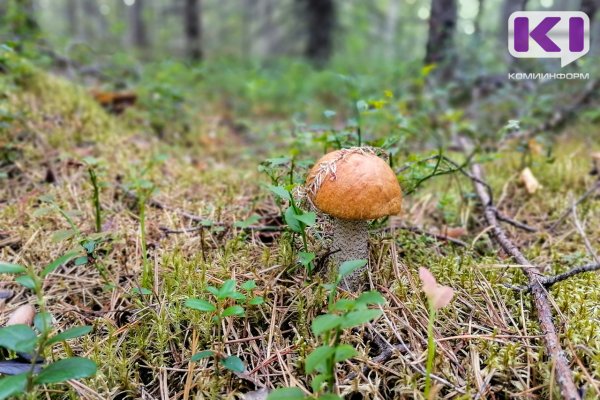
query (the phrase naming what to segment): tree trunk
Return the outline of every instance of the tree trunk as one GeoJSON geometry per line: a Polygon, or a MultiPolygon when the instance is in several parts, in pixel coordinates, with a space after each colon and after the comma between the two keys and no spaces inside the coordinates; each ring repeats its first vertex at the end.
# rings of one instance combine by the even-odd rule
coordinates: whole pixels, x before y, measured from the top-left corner
{"type": "Polygon", "coordinates": [[[502,45],[506,47],[508,40],[508,21],[510,16],[513,12],[526,10],[527,0],[504,0],[504,3],[502,7],[501,17],[500,24],[501,29],[500,30],[501,34],[499,39],[502,45]]]}
{"type": "Polygon", "coordinates": [[[305,55],[315,66],[320,67],[324,66],[329,60],[332,54],[333,48],[333,34],[336,18],[336,9],[334,0],[299,0],[304,10],[306,21],[306,27],[308,35],[308,39],[305,51],[305,55]]]}
{"type": "Polygon", "coordinates": [[[78,11],[77,4],[78,4],[77,0],[67,0],[65,9],[66,17],[68,24],[68,32],[72,39],[73,38],[77,37],[79,30],[78,18],[77,11],[78,11]]]}
{"type": "Polygon", "coordinates": [[[485,0],[479,0],[478,5],[478,10],[475,18],[474,25],[474,34],[477,38],[481,37],[481,21],[483,16],[485,5],[485,0]]]}
{"type": "Polygon", "coordinates": [[[203,54],[201,42],[202,29],[201,22],[201,9],[200,0],[185,0],[185,5],[183,10],[184,28],[186,43],[186,51],[188,58],[194,61],[198,61],[203,58],[203,54]]]}
{"type": "Polygon", "coordinates": [[[396,55],[396,35],[399,15],[400,7],[400,0],[391,0],[387,13],[385,31],[386,53],[389,59],[395,59],[396,55]]]}
{"type": "Polygon", "coordinates": [[[588,15],[588,16],[590,20],[590,29],[592,28],[594,19],[595,19],[596,13],[599,6],[600,0],[582,0],[581,3],[580,10],[588,15]]]}
{"type": "Polygon", "coordinates": [[[131,39],[134,46],[140,49],[146,49],[149,44],[148,36],[145,22],[144,17],[144,11],[143,0],[136,0],[130,8],[131,39]]]}
{"type": "Polygon", "coordinates": [[[457,5],[456,0],[432,0],[431,7],[431,13],[429,21],[429,33],[426,48],[425,64],[446,64],[441,66],[441,70],[445,70],[450,61],[450,59],[453,55],[453,37],[455,29],[457,16],[457,5]]]}

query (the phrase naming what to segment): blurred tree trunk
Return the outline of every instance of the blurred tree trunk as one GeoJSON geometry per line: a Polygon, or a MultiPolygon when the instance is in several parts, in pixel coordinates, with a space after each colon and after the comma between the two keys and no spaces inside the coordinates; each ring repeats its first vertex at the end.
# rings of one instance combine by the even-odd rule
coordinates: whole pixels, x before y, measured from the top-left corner
{"type": "Polygon", "coordinates": [[[75,0],[69,2],[80,4],[82,5],[85,18],[78,18],[77,14],[74,15],[78,20],[77,24],[78,26],[80,21],[83,28],[83,35],[86,39],[91,40],[99,37],[103,37],[107,34],[108,28],[107,20],[100,10],[99,3],[95,0],[87,0],[81,1],[75,0]]]}
{"type": "Polygon", "coordinates": [[[441,69],[448,71],[447,66],[454,52],[453,39],[456,24],[457,14],[457,5],[456,0],[432,0],[431,7],[431,13],[429,21],[429,33],[426,47],[425,64],[445,64],[441,69]]]}
{"type": "Polygon", "coordinates": [[[186,51],[188,58],[194,61],[198,61],[203,58],[203,54],[201,40],[202,33],[201,14],[201,7],[200,0],[185,0],[185,5],[183,9],[184,30],[186,41],[186,51]]]}
{"type": "Polygon", "coordinates": [[[501,32],[500,40],[503,45],[506,46],[508,39],[508,21],[510,16],[513,12],[526,10],[528,0],[504,0],[502,8],[501,18],[500,22],[501,32]]]}
{"type": "Polygon", "coordinates": [[[474,25],[474,34],[477,38],[481,36],[481,18],[482,20],[485,4],[485,0],[479,0],[478,5],[478,10],[475,18],[474,25]]]}
{"type": "Polygon", "coordinates": [[[315,66],[320,67],[324,66],[329,60],[333,51],[333,33],[336,20],[336,9],[334,0],[299,0],[304,12],[306,20],[306,27],[308,35],[308,41],[305,51],[305,55],[315,66]]]}
{"type": "Polygon", "coordinates": [[[130,8],[130,14],[131,36],[132,42],[134,46],[140,49],[147,49],[149,45],[149,41],[145,22],[144,17],[144,8],[143,4],[144,0],[136,0],[130,8]]]}
{"type": "Polygon", "coordinates": [[[77,0],[67,0],[65,10],[66,14],[66,18],[68,22],[68,31],[71,38],[75,38],[78,34],[79,29],[78,25],[77,4],[78,4],[77,0]]]}
{"type": "Polygon", "coordinates": [[[385,30],[386,52],[389,59],[394,59],[396,55],[396,47],[395,43],[396,37],[397,25],[399,16],[400,4],[400,0],[391,0],[387,13],[386,26],[385,30]]]}
{"type": "Polygon", "coordinates": [[[600,0],[582,0],[581,3],[580,10],[588,15],[588,16],[590,20],[590,29],[592,28],[594,19],[595,19],[596,13],[599,6],[600,0]]]}

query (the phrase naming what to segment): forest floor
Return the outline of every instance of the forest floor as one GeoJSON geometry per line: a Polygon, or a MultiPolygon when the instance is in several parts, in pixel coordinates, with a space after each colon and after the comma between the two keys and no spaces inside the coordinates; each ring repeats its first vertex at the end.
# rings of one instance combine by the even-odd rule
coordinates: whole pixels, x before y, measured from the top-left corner
{"type": "MultiPolygon", "coordinates": [[[[280,216],[280,206],[265,186],[270,180],[257,169],[262,161],[290,145],[284,140],[267,150],[263,145],[246,141],[214,115],[204,115],[190,128],[196,143],[165,140],[148,131],[133,111],[117,116],[105,112],[83,89],[47,74],[36,72],[5,99],[12,120],[0,142],[0,260],[40,268],[81,243],[93,241],[95,247],[83,265],[66,264],[47,277],[43,291],[58,332],[75,325],[93,325],[92,334],[54,347],[53,359],[73,354],[89,357],[99,364],[95,377],[48,388],[43,398],[153,399],[232,398],[263,388],[297,386],[310,391],[302,360],[319,343],[309,328],[312,320],[326,310],[326,293],[321,284],[330,280],[324,256],[331,227],[322,216],[308,231],[309,247],[317,253],[320,269],[311,277],[295,261],[300,242],[287,232],[280,216]],[[207,285],[218,286],[232,277],[239,286],[250,279],[256,282],[255,294],[264,297],[264,304],[248,306],[244,317],[225,319],[218,329],[207,315],[183,306],[188,298],[208,298],[207,285]],[[218,343],[221,333],[225,353],[239,356],[245,362],[245,372],[216,371],[210,358],[191,363],[191,356],[218,343]],[[94,234],[93,188],[87,170],[91,162],[101,184],[102,234],[94,234]],[[151,185],[158,189],[148,199],[144,217],[148,259],[143,260],[139,205],[132,194],[151,185]]],[[[549,398],[558,392],[529,294],[505,287],[527,283],[521,268],[492,242],[470,179],[456,174],[432,178],[405,199],[403,215],[389,221],[390,230],[374,224],[370,237],[370,283],[386,297],[383,317],[344,334],[344,340],[358,349],[359,355],[338,368],[337,381],[341,394],[360,393],[366,398],[422,398],[427,347],[427,300],[420,290],[418,267],[427,266],[441,284],[452,286],[456,294],[451,304],[439,312],[434,331],[437,344],[434,385],[441,398],[549,398]],[[455,244],[430,234],[435,232],[459,239],[455,244]],[[390,345],[399,350],[380,356],[390,345]]],[[[518,180],[525,160],[514,144],[485,159],[486,178],[493,189],[499,211],[538,229],[530,233],[509,225],[504,228],[528,258],[546,274],[555,274],[595,260],[591,251],[600,244],[600,202],[597,194],[583,201],[572,214],[572,203],[596,183],[589,151],[600,150],[599,126],[577,123],[551,139],[552,155],[533,150],[527,163],[543,187],[531,195],[518,180]],[[551,230],[550,226],[567,210],[567,216],[551,230]]],[[[578,275],[549,288],[557,331],[571,364],[576,384],[584,389],[587,398],[600,398],[600,277],[595,272],[578,275]]],[[[1,285],[15,294],[0,305],[1,324],[16,306],[34,302],[34,295],[5,276],[1,285]]],[[[305,157],[318,157],[320,150],[316,146],[305,157]]],[[[417,158],[431,157],[432,151],[423,151],[417,158]]],[[[449,153],[460,163],[466,156],[449,153]]]]}

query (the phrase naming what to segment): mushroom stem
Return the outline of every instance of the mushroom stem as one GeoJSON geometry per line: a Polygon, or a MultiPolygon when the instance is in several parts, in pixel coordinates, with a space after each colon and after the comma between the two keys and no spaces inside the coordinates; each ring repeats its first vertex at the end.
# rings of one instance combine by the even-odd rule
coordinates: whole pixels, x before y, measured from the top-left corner
{"type": "MultiPolygon", "coordinates": [[[[340,251],[335,253],[334,258],[339,267],[345,261],[360,259],[368,259],[368,226],[367,221],[361,220],[346,220],[334,218],[333,248],[340,251]]],[[[342,287],[349,290],[357,289],[362,284],[364,272],[366,271],[367,266],[355,270],[350,276],[345,278],[342,287]]]]}

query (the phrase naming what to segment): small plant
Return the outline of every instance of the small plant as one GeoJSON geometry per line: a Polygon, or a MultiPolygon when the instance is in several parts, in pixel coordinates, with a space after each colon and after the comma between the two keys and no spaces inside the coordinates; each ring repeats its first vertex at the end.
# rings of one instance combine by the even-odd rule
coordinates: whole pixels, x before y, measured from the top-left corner
{"type": "Polygon", "coordinates": [[[69,252],[58,258],[46,266],[38,274],[33,268],[20,265],[0,262],[0,273],[16,275],[15,281],[36,294],[39,311],[34,319],[34,328],[23,324],[12,325],[0,329],[0,346],[18,355],[22,359],[31,361],[20,369],[24,372],[0,378],[0,399],[5,399],[25,392],[35,397],[35,390],[37,386],[63,382],[73,379],[80,379],[92,376],[96,373],[97,366],[94,362],[86,358],[78,357],[69,357],[44,365],[45,356],[51,351],[53,345],[88,334],[92,330],[92,326],[84,326],[74,327],[53,335],[52,320],[51,314],[47,311],[43,288],[44,279],[62,265],[80,256],[79,252],[69,252]]]}
{"type": "Polygon", "coordinates": [[[109,235],[102,233],[96,233],[86,234],[77,227],[73,218],[79,214],[75,211],[64,210],[60,207],[51,196],[43,195],[39,199],[45,206],[36,210],[33,215],[37,217],[43,216],[53,212],[60,214],[67,222],[70,226],[70,229],[55,231],[51,239],[56,242],[66,241],[72,238],[80,246],[84,253],[78,256],[74,261],[75,266],[90,264],[94,265],[104,280],[108,283],[109,279],[106,270],[103,265],[99,262],[98,249],[108,240],[109,235]]]}
{"type": "Polygon", "coordinates": [[[336,392],[335,382],[337,364],[356,356],[358,353],[352,345],[342,343],[342,335],[345,330],[354,328],[373,320],[382,314],[381,309],[369,309],[369,305],[380,305],[386,303],[383,297],[378,291],[370,291],[362,293],[355,299],[341,299],[335,302],[336,290],[344,278],[356,270],[366,265],[367,260],[354,260],[344,262],[340,267],[339,272],[334,283],[324,286],[329,292],[329,304],[328,313],[316,317],[312,322],[311,327],[313,334],[321,339],[322,344],[311,352],[305,359],[305,374],[314,374],[311,383],[313,396],[306,396],[303,391],[298,388],[285,388],[277,389],[269,395],[268,400],[294,400],[315,398],[324,400],[335,399],[341,399],[336,392]]]}
{"type": "Polygon", "coordinates": [[[448,305],[452,299],[454,293],[453,289],[447,286],[438,285],[435,278],[428,269],[421,267],[419,270],[419,275],[423,285],[423,290],[428,298],[429,310],[428,333],[428,351],[426,369],[426,378],[424,394],[426,399],[432,398],[431,393],[431,374],[433,370],[433,363],[435,355],[435,341],[433,335],[433,328],[437,311],[442,308],[448,305]]]}
{"type": "Polygon", "coordinates": [[[227,280],[218,288],[214,286],[208,286],[207,291],[212,295],[212,299],[208,300],[192,298],[186,300],[185,305],[187,307],[201,312],[208,313],[212,316],[212,321],[218,332],[217,336],[220,340],[216,348],[198,352],[192,356],[191,361],[198,361],[212,356],[218,369],[219,364],[227,369],[236,372],[242,372],[246,369],[243,362],[238,356],[226,356],[224,352],[225,342],[225,338],[221,331],[221,321],[226,318],[241,317],[245,316],[245,307],[261,305],[264,301],[262,297],[253,295],[257,284],[252,280],[244,282],[241,286],[242,292],[236,290],[236,281],[232,279],[227,280]]]}
{"type": "Polygon", "coordinates": [[[150,198],[156,191],[156,186],[152,181],[146,178],[148,174],[156,165],[161,164],[168,158],[164,155],[156,155],[149,160],[145,167],[138,172],[134,170],[131,172],[132,178],[129,184],[126,185],[126,188],[134,191],[137,201],[138,214],[140,225],[140,243],[142,259],[142,288],[147,288],[152,286],[151,268],[148,259],[146,233],[146,209],[147,203],[150,198]]]}
{"type": "Polygon", "coordinates": [[[288,201],[290,205],[285,211],[283,215],[285,221],[292,233],[299,234],[302,240],[302,250],[298,254],[298,262],[305,267],[310,276],[314,270],[314,265],[313,261],[315,257],[315,252],[309,252],[306,229],[316,223],[316,213],[305,211],[300,208],[297,200],[294,199],[292,191],[294,186],[289,185],[284,187],[280,186],[268,185],[269,190],[275,194],[279,199],[288,201]]]}
{"type": "Polygon", "coordinates": [[[101,188],[104,187],[104,183],[99,181],[99,176],[101,172],[100,167],[100,161],[92,157],[87,157],[83,160],[87,167],[88,173],[93,190],[92,202],[94,213],[95,229],[98,234],[102,231],[102,211],[100,201],[100,196],[101,188]]]}

